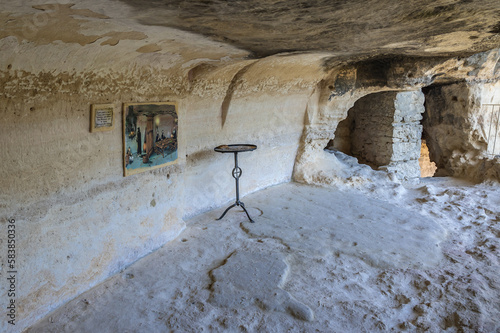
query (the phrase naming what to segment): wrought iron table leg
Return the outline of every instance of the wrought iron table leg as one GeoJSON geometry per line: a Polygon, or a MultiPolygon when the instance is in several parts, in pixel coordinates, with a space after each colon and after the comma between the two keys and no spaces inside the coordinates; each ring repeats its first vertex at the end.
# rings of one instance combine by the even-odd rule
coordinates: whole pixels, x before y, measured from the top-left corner
{"type": "Polygon", "coordinates": [[[232,207],[238,206],[242,207],[247,216],[251,223],[254,223],[254,221],[250,216],[244,205],[244,203],[239,200],[239,179],[242,173],[241,168],[239,168],[238,163],[238,153],[234,151],[234,155],[235,167],[233,168],[232,175],[235,180],[236,190],[236,199],[235,203],[227,208],[221,216],[217,219],[215,220],[221,220],[232,207]]]}
{"type": "Polygon", "coordinates": [[[226,214],[230,209],[238,205],[236,203],[232,205],[227,208],[221,216],[217,219],[215,220],[221,220],[226,214]]]}
{"type": "Polygon", "coordinates": [[[254,220],[251,218],[244,205],[241,201],[240,204],[241,208],[242,207],[251,223],[254,223],[254,220]]]}
{"type": "Polygon", "coordinates": [[[222,215],[218,218],[215,220],[221,220],[226,214],[230,209],[236,206],[241,206],[239,207],[243,208],[243,209],[251,223],[253,223],[255,222],[250,216],[243,203],[241,201],[238,205],[238,203],[233,204],[226,209],[222,215]]]}

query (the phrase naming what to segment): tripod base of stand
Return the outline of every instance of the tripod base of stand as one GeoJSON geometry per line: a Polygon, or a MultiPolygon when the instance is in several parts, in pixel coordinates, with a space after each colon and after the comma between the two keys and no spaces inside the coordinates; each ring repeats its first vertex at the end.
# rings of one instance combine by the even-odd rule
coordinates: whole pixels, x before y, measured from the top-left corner
{"type": "Polygon", "coordinates": [[[238,164],[238,152],[254,151],[257,147],[256,145],[246,144],[233,144],[231,145],[222,145],[215,148],[214,147],[214,151],[222,153],[233,153],[235,165],[232,171],[232,175],[235,180],[236,190],[236,198],[235,203],[227,208],[221,216],[216,220],[221,220],[232,207],[238,206],[242,207],[248,218],[250,222],[254,223],[244,205],[244,203],[239,200],[239,179],[242,175],[242,171],[238,164]]]}
{"type": "Polygon", "coordinates": [[[231,208],[238,206],[239,206],[243,209],[251,223],[255,223],[254,222],[250,216],[244,205],[244,203],[240,201],[236,201],[233,205],[229,206],[219,218],[215,220],[221,220],[231,208]]]}

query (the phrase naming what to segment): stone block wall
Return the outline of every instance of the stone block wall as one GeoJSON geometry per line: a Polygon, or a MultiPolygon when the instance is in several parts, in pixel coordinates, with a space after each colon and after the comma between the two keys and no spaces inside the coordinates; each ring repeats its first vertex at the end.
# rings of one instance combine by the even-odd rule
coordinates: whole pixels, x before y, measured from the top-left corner
{"type": "Polygon", "coordinates": [[[420,154],[420,146],[422,131],[421,121],[424,110],[424,95],[419,91],[411,91],[409,92],[382,92],[368,95],[359,99],[349,111],[346,119],[339,123],[333,143],[334,148],[358,158],[359,162],[377,168],[381,167],[394,172],[401,178],[411,178],[420,176],[418,161],[420,154]]]}
{"type": "Polygon", "coordinates": [[[350,135],[352,156],[358,157],[359,162],[377,167],[389,164],[393,155],[392,150],[393,123],[394,113],[394,101],[396,94],[395,92],[382,92],[368,95],[357,101],[349,112],[353,114],[354,128],[350,135]]]}
{"type": "Polygon", "coordinates": [[[385,167],[389,170],[393,171],[401,178],[412,178],[420,176],[420,167],[418,161],[420,157],[421,149],[421,140],[423,127],[421,126],[422,114],[425,110],[424,103],[424,94],[420,91],[401,92],[397,93],[394,100],[394,111],[392,141],[392,154],[390,163],[385,167]]]}

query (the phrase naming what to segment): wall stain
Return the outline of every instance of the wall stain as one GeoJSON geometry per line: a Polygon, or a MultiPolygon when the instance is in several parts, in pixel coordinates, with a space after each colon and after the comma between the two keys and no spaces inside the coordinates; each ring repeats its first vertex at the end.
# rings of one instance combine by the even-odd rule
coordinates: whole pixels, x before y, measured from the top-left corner
{"type": "Polygon", "coordinates": [[[87,35],[80,32],[90,22],[97,24],[96,19],[106,20],[110,19],[108,16],[97,13],[87,9],[78,9],[72,8],[75,4],[60,4],[54,3],[35,6],[32,7],[40,11],[38,13],[19,16],[12,13],[4,12],[0,12],[0,20],[2,27],[0,31],[0,39],[11,36],[16,37],[19,43],[26,41],[32,42],[38,45],[44,45],[59,41],[66,43],[77,43],[83,46],[89,44],[91,44],[102,38],[108,38],[100,44],[113,46],[118,44],[120,40],[141,40],[148,37],[143,33],[134,31],[126,32],[111,31],[100,35],[87,35]]]}

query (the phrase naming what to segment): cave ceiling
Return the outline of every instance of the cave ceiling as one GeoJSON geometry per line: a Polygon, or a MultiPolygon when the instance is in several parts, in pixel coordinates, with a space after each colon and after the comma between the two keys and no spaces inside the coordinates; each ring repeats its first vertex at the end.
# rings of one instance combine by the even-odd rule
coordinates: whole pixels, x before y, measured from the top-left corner
{"type": "MultiPolygon", "coordinates": [[[[247,0],[108,0],[24,0],[10,1],[0,0],[0,67],[23,68],[27,65],[40,71],[45,70],[71,71],[88,68],[121,69],[125,66],[148,65],[166,69],[175,68],[180,72],[191,70],[190,75],[208,71],[219,62],[259,59],[277,55],[283,63],[289,54],[313,63],[320,59],[322,68],[327,70],[347,63],[373,67],[391,67],[393,63],[422,63],[435,64],[451,59],[466,58],[479,53],[500,48],[500,0],[434,0],[410,1],[388,0],[311,0],[307,1],[247,0]]],[[[498,51],[492,58],[488,62],[497,63],[498,51]]]]}
{"type": "Polygon", "coordinates": [[[341,57],[369,57],[392,54],[416,56],[464,56],[498,47],[500,43],[500,0],[430,0],[414,1],[386,0],[310,0],[306,1],[244,0],[225,1],[221,0],[118,0],[133,8],[128,14],[143,25],[172,27],[206,36],[211,39],[229,44],[250,52],[250,56],[258,58],[285,52],[328,52],[341,57]]]}

